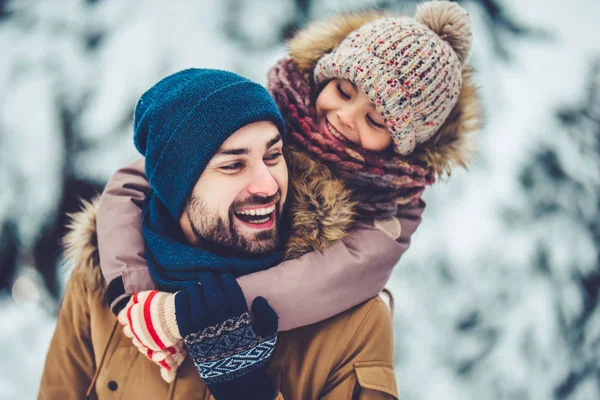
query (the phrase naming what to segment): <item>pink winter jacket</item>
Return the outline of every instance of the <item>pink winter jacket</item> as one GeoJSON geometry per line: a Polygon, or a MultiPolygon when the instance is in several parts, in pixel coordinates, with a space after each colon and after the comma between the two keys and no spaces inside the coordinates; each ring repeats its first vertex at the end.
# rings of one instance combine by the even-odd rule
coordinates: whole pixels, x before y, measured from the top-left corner
{"type": "MultiPolygon", "coordinates": [[[[401,235],[395,241],[383,231],[374,227],[372,223],[360,222],[348,236],[321,252],[311,252],[292,260],[284,261],[276,267],[237,278],[249,304],[258,295],[266,298],[279,316],[280,332],[312,324],[329,318],[377,295],[385,286],[395,265],[409,246],[411,237],[420,223],[425,204],[421,202],[420,206],[403,212],[398,218],[401,228],[401,235]]],[[[144,241],[141,231],[141,204],[149,187],[144,170],[144,159],[140,158],[131,164],[117,171],[106,186],[97,211],[97,227],[99,254],[102,273],[110,288],[120,287],[118,295],[110,297],[112,312],[117,312],[125,299],[137,292],[156,288],[144,258],[144,241]]]]}

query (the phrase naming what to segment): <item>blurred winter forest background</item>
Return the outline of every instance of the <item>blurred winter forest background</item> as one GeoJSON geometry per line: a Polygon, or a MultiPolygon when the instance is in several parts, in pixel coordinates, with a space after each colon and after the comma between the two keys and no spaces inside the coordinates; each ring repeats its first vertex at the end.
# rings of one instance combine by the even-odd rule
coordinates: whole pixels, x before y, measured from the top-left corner
{"type": "MultiPolygon", "coordinates": [[[[461,2],[473,17],[475,37],[472,60],[485,101],[485,128],[479,136],[480,155],[473,167],[430,189],[425,196],[428,206],[410,250],[398,265],[389,286],[395,295],[395,360],[400,396],[403,400],[445,399],[600,399],[600,39],[600,0],[466,0],[461,2]]],[[[374,7],[413,14],[416,2],[396,0],[204,0],[200,1],[122,0],[0,0],[0,320],[0,399],[34,399],[68,269],[60,264],[60,237],[64,232],[65,214],[78,208],[78,197],[89,198],[100,191],[113,171],[137,157],[132,142],[132,110],[140,94],[165,75],[187,67],[211,67],[232,70],[264,83],[266,70],[285,53],[284,39],[311,20],[322,18],[335,11],[374,7]]]]}

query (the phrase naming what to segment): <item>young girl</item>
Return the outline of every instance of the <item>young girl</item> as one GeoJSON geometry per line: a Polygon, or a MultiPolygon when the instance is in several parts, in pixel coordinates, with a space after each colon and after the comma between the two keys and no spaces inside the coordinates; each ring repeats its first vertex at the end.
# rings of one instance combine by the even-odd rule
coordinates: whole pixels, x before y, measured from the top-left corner
{"type": "MultiPolygon", "coordinates": [[[[465,62],[471,46],[471,29],[469,15],[456,3],[433,1],[422,4],[414,19],[375,13],[338,15],[327,21],[311,25],[290,41],[290,56],[277,63],[268,74],[268,87],[285,118],[288,137],[286,152],[291,184],[289,198],[291,225],[285,260],[278,267],[237,278],[249,304],[258,295],[266,297],[279,316],[281,331],[318,322],[350,308],[378,294],[389,278],[393,267],[410,244],[411,235],[419,224],[424,205],[420,199],[425,187],[457,166],[466,166],[474,151],[472,135],[479,127],[479,102],[465,62]]],[[[97,227],[102,272],[108,284],[108,296],[113,312],[118,313],[134,293],[157,288],[144,260],[144,241],[140,231],[141,203],[149,187],[144,174],[142,159],[115,173],[107,186],[98,208],[97,227]]],[[[170,382],[183,358],[182,347],[161,348],[149,338],[141,337],[123,316],[134,305],[130,301],[119,319],[140,350],[160,365],[163,378],[170,382]]]]}

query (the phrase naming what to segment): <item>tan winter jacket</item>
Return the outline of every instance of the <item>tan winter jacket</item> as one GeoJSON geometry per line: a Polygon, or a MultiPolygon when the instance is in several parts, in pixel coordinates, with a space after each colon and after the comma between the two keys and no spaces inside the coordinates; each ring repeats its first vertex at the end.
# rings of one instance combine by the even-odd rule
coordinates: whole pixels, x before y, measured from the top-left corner
{"type": "MultiPolygon", "coordinates": [[[[161,379],[158,367],[141,354],[123,334],[104,297],[105,284],[97,261],[95,205],[88,205],[87,209],[77,215],[68,239],[67,257],[76,265],[67,286],[55,332],[47,357],[38,399],[66,400],[73,399],[170,399],[184,400],[212,398],[200,378],[189,356],[179,369],[177,379],[169,385],[161,379]]],[[[302,328],[280,333],[275,354],[270,363],[269,374],[280,392],[278,399],[308,400],[313,399],[398,399],[392,363],[392,324],[390,312],[380,298],[376,297],[328,320],[302,328]]]]}

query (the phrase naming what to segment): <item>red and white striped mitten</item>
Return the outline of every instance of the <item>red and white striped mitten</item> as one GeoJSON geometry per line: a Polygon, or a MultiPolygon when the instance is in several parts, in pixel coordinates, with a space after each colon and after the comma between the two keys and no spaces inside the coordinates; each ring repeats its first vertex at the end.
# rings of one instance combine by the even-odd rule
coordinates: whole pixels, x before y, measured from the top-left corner
{"type": "Polygon", "coordinates": [[[118,315],[118,320],[123,326],[123,331],[126,336],[132,339],[132,343],[148,358],[160,366],[161,370],[161,375],[165,381],[170,382],[174,380],[178,368],[186,357],[187,352],[179,332],[176,320],[174,301],[175,294],[152,290],[137,293],[133,295],[126,306],[118,315]]]}
{"type": "Polygon", "coordinates": [[[167,383],[171,383],[176,377],[178,368],[183,362],[188,354],[183,342],[181,342],[174,346],[162,351],[153,351],[142,345],[134,337],[132,340],[139,351],[149,359],[160,367],[160,372],[161,376],[167,383]]]}

